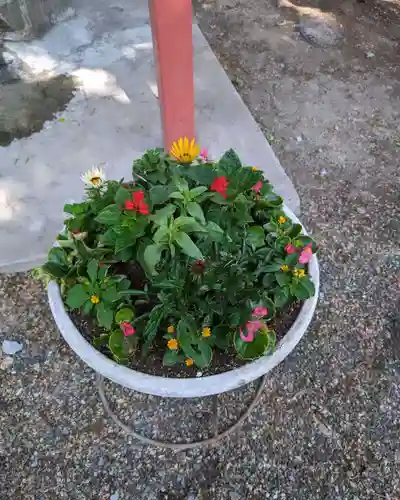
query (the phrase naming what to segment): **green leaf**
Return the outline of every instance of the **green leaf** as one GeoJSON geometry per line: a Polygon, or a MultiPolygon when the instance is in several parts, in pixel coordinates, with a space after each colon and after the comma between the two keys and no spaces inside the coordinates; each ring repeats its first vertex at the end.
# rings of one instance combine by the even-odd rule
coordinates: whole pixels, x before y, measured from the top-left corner
{"type": "Polygon", "coordinates": [[[125,205],[125,201],[129,200],[131,199],[131,195],[128,190],[121,185],[118,189],[115,196],[114,200],[116,204],[120,207],[122,207],[125,205]]]}
{"type": "Polygon", "coordinates": [[[145,329],[143,333],[143,337],[145,340],[143,346],[143,354],[147,353],[149,348],[153,341],[157,333],[160,324],[164,316],[164,312],[163,305],[159,304],[153,308],[149,316],[145,329]]]}
{"type": "Polygon", "coordinates": [[[199,186],[190,190],[190,196],[192,199],[196,198],[200,195],[207,191],[209,189],[205,186],[199,186]]]}
{"type": "Polygon", "coordinates": [[[144,295],[148,295],[148,293],[142,290],[139,290],[132,289],[128,290],[123,290],[119,291],[119,295],[122,297],[125,296],[135,296],[144,295]]]}
{"type": "Polygon", "coordinates": [[[167,224],[169,218],[173,215],[177,208],[174,204],[169,204],[164,207],[164,208],[157,210],[151,218],[155,224],[159,225],[163,225],[167,224]]]}
{"type": "Polygon", "coordinates": [[[184,175],[189,178],[193,180],[199,184],[210,186],[214,180],[218,175],[218,174],[214,169],[212,165],[198,165],[194,167],[189,167],[184,170],[184,175]]]}
{"type": "Polygon", "coordinates": [[[271,272],[275,272],[280,271],[281,267],[282,264],[277,263],[273,263],[273,264],[266,265],[262,267],[262,271],[267,273],[271,272]]]}
{"type": "Polygon", "coordinates": [[[189,236],[184,232],[178,232],[175,237],[175,241],[181,248],[185,254],[192,258],[200,260],[204,260],[202,253],[189,236]]]}
{"type": "Polygon", "coordinates": [[[102,293],[101,297],[105,302],[110,303],[111,303],[118,299],[118,293],[116,285],[110,285],[112,286],[108,286],[106,290],[102,293]]]}
{"type": "Polygon", "coordinates": [[[290,299],[290,296],[289,289],[286,285],[285,287],[279,288],[275,290],[274,295],[274,302],[277,309],[281,309],[285,307],[288,303],[290,299]]]}
{"type": "Polygon", "coordinates": [[[82,311],[84,315],[89,315],[91,311],[93,308],[94,304],[89,300],[87,300],[84,304],[82,308],[82,311]]]}
{"type": "Polygon", "coordinates": [[[269,274],[265,274],[263,278],[263,286],[268,289],[270,289],[273,284],[275,284],[275,275],[270,273],[269,274]]]}
{"type": "Polygon", "coordinates": [[[149,193],[149,197],[153,206],[165,203],[168,199],[173,191],[174,191],[175,187],[170,185],[165,185],[167,186],[155,186],[150,189],[149,193]]]}
{"type": "Polygon", "coordinates": [[[240,337],[239,331],[236,333],[234,339],[234,346],[240,358],[247,360],[254,359],[263,355],[266,351],[270,349],[271,338],[269,334],[260,331],[255,334],[255,339],[251,342],[244,342],[240,337]]]}
{"type": "Polygon", "coordinates": [[[95,219],[98,223],[108,225],[112,225],[117,224],[121,216],[121,210],[116,206],[118,205],[113,204],[103,209],[95,219]]]}
{"type": "Polygon", "coordinates": [[[173,366],[180,362],[184,361],[184,356],[177,351],[175,350],[168,350],[164,352],[163,361],[163,366],[173,366]]]}
{"type": "Polygon", "coordinates": [[[308,276],[307,276],[300,279],[300,282],[304,288],[305,287],[308,291],[310,296],[314,296],[315,294],[315,288],[314,284],[308,276]]]}
{"type": "Polygon", "coordinates": [[[48,260],[51,262],[58,264],[62,266],[68,266],[70,265],[68,260],[66,251],[62,248],[58,247],[54,247],[49,251],[48,256],[48,260]]]}
{"type": "Polygon", "coordinates": [[[189,202],[186,207],[190,215],[201,222],[202,224],[206,223],[203,211],[201,207],[198,203],[194,202],[189,202]]]}
{"type": "Polygon", "coordinates": [[[84,286],[81,284],[75,284],[68,292],[66,302],[69,307],[73,309],[77,309],[83,306],[84,304],[90,297],[84,286]]]}
{"type": "Polygon", "coordinates": [[[162,252],[162,247],[157,244],[152,244],[147,246],[144,252],[144,259],[146,266],[151,274],[155,274],[155,269],[161,258],[162,252]]]}
{"type": "Polygon", "coordinates": [[[299,255],[298,253],[292,253],[294,254],[290,254],[286,255],[284,262],[286,265],[293,266],[297,264],[298,263],[299,255]]]}
{"type": "Polygon", "coordinates": [[[97,318],[99,325],[109,330],[111,328],[113,321],[114,316],[113,311],[102,302],[100,302],[97,306],[96,308],[97,318]]]}
{"type": "Polygon", "coordinates": [[[128,308],[123,308],[118,311],[117,312],[115,316],[115,322],[119,324],[123,322],[131,322],[134,316],[134,313],[132,309],[128,308]]]}
{"type": "Polygon", "coordinates": [[[265,245],[265,234],[263,228],[260,226],[251,226],[248,230],[248,232],[247,239],[249,243],[253,248],[254,249],[261,247],[265,245]]]}
{"type": "Polygon", "coordinates": [[[291,275],[289,272],[285,272],[281,271],[274,274],[279,285],[282,286],[289,284],[291,281],[291,275]]]}
{"type": "Polygon", "coordinates": [[[128,355],[126,349],[123,332],[120,330],[116,330],[111,333],[109,340],[109,346],[110,350],[116,359],[117,360],[122,360],[127,359],[128,355]]]}
{"type": "Polygon", "coordinates": [[[299,224],[293,224],[291,228],[287,233],[290,238],[295,238],[300,234],[302,230],[302,226],[299,224]]]}
{"type": "Polygon", "coordinates": [[[230,177],[234,175],[236,171],[242,168],[242,164],[237,154],[233,149],[229,149],[220,159],[218,163],[219,170],[222,170],[224,174],[228,177],[230,177]]]}
{"type": "Polygon", "coordinates": [[[161,243],[167,243],[169,239],[169,228],[166,226],[160,226],[157,230],[153,236],[153,238],[154,242],[158,244],[161,243]]]}
{"type": "Polygon", "coordinates": [[[83,203],[65,204],[63,210],[64,212],[75,216],[83,214],[88,211],[89,204],[86,202],[81,202],[83,203]]]}
{"type": "Polygon", "coordinates": [[[225,238],[225,234],[222,228],[217,224],[211,221],[209,221],[206,226],[210,239],[216,242],[222,242],[225,238]]]}
{"type": "Polygon", "coordinates": [[[212,359],[213,353],[211,346],[203,340],[199,340],[199,342],[197,346],[199,351],[198,353],[193,360],[198,367],[200,368],[204,368],[210,365],[212,359]]]}
{"type": "Polygon", "coordinates": [[[186,232],[206,232],[206,229],[198,223],[194,217],[191,217],[181,216],[174,220],[174,226],[179,229],[186,232]]]}
{"type": "Polygon", "coordinates": [[[175,191],[170,194],[170,198],[183,200],[185,199],[184,195],[180,192],[179,191],[175,191]]]}
{"type": "Polygon", "coordinates": [[[93,339],[92,341],[94,346],[97,347],[101,347],[105,346],[109,344],[109,334],[101,334],[100,336],[93,339]]]}
{"type": "Polygon", "coordinates": [[[60,279],[65,278],[68,273],[68,268],[62,265],[58,264],[54,262],[47,262],[42,266],[42,270],[46,273],[54,277],[54,278],[58,278],[60,279]]]}
{"type": "Polygon", "coordinates": [[[97,278],[98,268],[98,264],[96,260],[91,260],[88,265],[87,267],[87,271],[89,278],[92,283],[96,282],[97,278]]]}
{"type": "Polygon", "coordinates": [[[306,284],[302,282],[304,281],[305,283],[306,278],[300,278],[298,282],[293,282],[290,288],[290,292],[298,299],[301,300],[305,300],[311,297],[315,291],[314,285],[310,282],[306,284]],[[309,285],[311,284],[312,286],[309,285]]]}

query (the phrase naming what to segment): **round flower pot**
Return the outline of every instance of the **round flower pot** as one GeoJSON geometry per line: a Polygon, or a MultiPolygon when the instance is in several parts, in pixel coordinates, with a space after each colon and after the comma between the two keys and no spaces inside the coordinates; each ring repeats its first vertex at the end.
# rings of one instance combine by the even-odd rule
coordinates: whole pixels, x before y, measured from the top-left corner
{"type": "MultiPolygon", "coordinates": [[[[271,370],[287,357],[304,335],[312,319],[318,299],[319,289],[319,268],[317,259],[315,254],[309,264],[309,273],[315,286],[315,295],[309,299],[305,301],[293,325],[278,344],[276,350],[271,354],[264,356],[233,370],[214,375],[195,378],[169,378],[145,374],[131,369],[117,363],[102,354],[86,341],[71,320],[65,309],[58,284],[53,281],[48,284],[48,297],[51,310],[56,323],[65,340],[78,356],[95,371],[114,382],[130,389],[149,394],[165,397],[190,398],[208,396],[221,393],[238,388],[260,378],[271,370]]],[[[285,212],[295,223],[300,223],[297,217],[285,206],[285,212]]]]}

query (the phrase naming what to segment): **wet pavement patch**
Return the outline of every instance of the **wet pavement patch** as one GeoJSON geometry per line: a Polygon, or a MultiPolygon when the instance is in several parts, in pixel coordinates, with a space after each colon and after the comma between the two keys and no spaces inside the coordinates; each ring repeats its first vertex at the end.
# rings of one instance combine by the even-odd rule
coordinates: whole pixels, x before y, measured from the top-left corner
{"type": "Polygon", "coordinates": [[[27,137],[41,130],[45,122],[53,119],[55,114],[63,110],[72,98],[76,89],[76,82],[73,76],[67,75],[59,75],[57,76],[31,82],[21,80],[1,85],[0,90],[0,146],[6,147],[15,139],[27,137]]]}

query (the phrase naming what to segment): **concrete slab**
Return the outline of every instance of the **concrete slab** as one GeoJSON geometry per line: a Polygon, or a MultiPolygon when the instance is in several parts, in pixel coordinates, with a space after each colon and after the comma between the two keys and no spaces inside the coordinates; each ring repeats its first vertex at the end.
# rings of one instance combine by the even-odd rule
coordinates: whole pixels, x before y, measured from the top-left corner
{"type": "MultiPolygon", "coordinates": [[[[79,15],[56,26],[42,40],[6,44],[7,49],[13,51],[33,75],[48,74],[57,75],[66,73],[73,76],[76,88],[74,96],[63,111],[56,114],[54,119],[45,123],[41,131],[0,148],[0,271],[27,269],[41,262],[63,221],[62,207],[66,200],[79,199],[84,191],[79,175],[93,165],[104,163],[107,176],[115,178],[129,176],[133,159],[147,149],[161,144],[161,133],[150,29],[146,15],[145,2],[140,1],[134,8],[125,0],[114,7],[104,2],[96,2],[96,15],[90,2],[84,1],[80,8],[79,15]],[[104,22],[109,14],[110,24],[104,22]]],[[[246,163],[262,168],[293,211],[299,212],[298,196],[263,135],[212,52],[196,24],[194,30],[196,99],[197,104],[196,119],[199,141],[203,147],[208,147],[212,156],[217,156],[230,147],[234,147],[246,163]]]]}

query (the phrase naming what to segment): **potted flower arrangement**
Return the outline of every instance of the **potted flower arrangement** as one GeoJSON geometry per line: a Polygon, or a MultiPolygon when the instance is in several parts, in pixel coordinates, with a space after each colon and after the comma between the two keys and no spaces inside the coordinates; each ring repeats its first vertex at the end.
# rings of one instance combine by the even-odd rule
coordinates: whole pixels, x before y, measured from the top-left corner
{"type": "Polygon", "coordinates": [[[63,336],[80,357],[101,374],[127,387],[158,395],[191,397],[223,392],[261,376],[282,360],[294,347],[304,333],[313,315],[318,293],[318,265],[315,255],[316,245],[257,168],[244,166],[232,149],[215,162],[194,142],[184,138],[176,142],[169,153],[159,149],[149,150],[133,164],[132,180],[106,180],[102,169],[94,169],[85,174],[86,196],[82,202],[65,205],[65,226],[48,255],[48,260],[36,273],[47,278],[50,305],[56,322],[63,336]]]}

